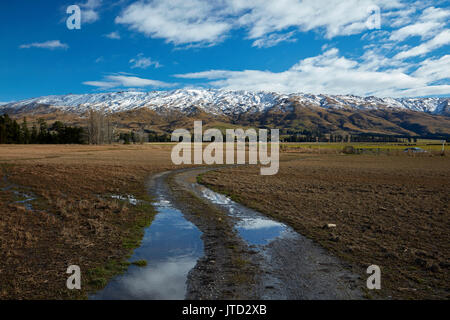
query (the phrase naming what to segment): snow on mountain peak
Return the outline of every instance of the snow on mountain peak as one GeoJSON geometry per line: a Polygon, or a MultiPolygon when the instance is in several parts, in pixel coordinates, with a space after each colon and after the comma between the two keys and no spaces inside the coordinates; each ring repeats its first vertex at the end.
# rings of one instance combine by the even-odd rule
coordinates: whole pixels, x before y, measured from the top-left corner
{"type": "Polygon", "coordinates": [[[27,110],[32,110],[35,106],[46,105],[65,111],[80,114],[90,109],[103,110],[110,112],[121,112],[145,107],[154,110],[168,109],[172,110],[187,111],[194,107],[198,107],[209,113],[216,114],[237,114],[252,111],[265,111],[275,107],[285,106],[295,102],[301,105],[328,108],[372,109],[381,108],[390,108],[426,112],[436,114],[445,113],[450,98],[391,98],[361,97],[350,95],[321,95],[299,93],[287,94],[280,94],[273,92],[234,91],[210,89],[178,89],[170,91],[134,92],[130,91],[88,94],[53,95],[24,100],[3,105],[0,104],[0,110],[4,109],[27,110]]]}

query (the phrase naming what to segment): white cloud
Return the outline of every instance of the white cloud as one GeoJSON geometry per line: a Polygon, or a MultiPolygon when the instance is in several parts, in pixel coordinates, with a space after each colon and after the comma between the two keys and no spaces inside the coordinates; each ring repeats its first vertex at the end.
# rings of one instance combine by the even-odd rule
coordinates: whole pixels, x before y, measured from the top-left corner
{"type": "Polygon", "coordinates": [[[154,38],[161,38],[169,42],[177,45],[191,43],[214,43],[220,40],[230,29],[231,25],[221,17],[216,4],[211,1],[193,0],[158,0],[150,3],[138,2],[132,4],[124,10],[120,16],[115,19],[116,23],[129,25],[131,29],[136,30],[154,38]]]}
{"type": "Polygon", "coordinates": [[[428,96],[443,95],[449,95],[450,91],[450,85],[435,85],[431,86],[428,86],[409,89],[403,91],[402,94],[403,96],[412,97],[428,96]]]}
{"type": "Polygon", "coordinates": [[[132,29],[143,33],[152,38],[160,38],[176,45],[201,43],[214,44],[224,39],[233,28],[245,28],[248,32],[248,38],[254,40],[253,45],[261,47],[267,46],[291,39],[293,34],[286,38],[286,30],[293,29],[303,31],[315,30],[324,33],[328,39],[340,35],[356,34],[367,29],[366,22],[371,14],[367,9],[376,4],[386,10],[403,7],[397,0],[290,0],[269,1],[265,0],[222,0],[218,1],[196,0],[157,0],[149,2],[136,2],[127,7],[116,19],[116,23],[128,25],[132,29]]]}
{"type": "Polygon", "coordinates": [[[441,8],[429,7],[424,9],[421,18],[420,16],[420,20],[427,21],[446,21],[450,16],[450,10],[445,9],[441,8]]]}
{"type": "Polygon", "coordinates": [[[161,81],[139,78],[139,77],[120,74],[116,74],[118,75],[113,75],[105,76],[103,80],[99,81],[87,81],[82,83],[86,85],[97,87],[101,89],[109,89],[123,87],[128,87],[126,88],[135,87],[139,88],[144,87],[148,87],[161,88],[170,87],[175,84],[166,83],[161,81]]]}
{"type": "Polygon", "coordinates": [[[378,71],[386,68],[391,69],[395,69],[396,71],[403,72],[407,71],[410,67],[410,65],[404,62],[390,59],[383,55],[380,49],[376,47],[372,49],[366,49],[365,52],[361,58],[362,62],[363,62],[360,66],[361,70],[370,71],[378,71]]]}
{"type": "Polygon", "coordinates": [[[80,6],[81,10],[81,17],[82,23],[93,23],[99,20],[100,16],[99,18],[98,10],[102,3],[102,0],[88,0],[86,3],[78,4],[80,6]]]}
{"type": "Polygon", "coordinates": [[[293,38],[294,33],[292,30],[291,32],[284,34],[278,34],[274,33],[262,38],[258,39],[253,42],[252,46],[260,48],[265,48],[272,47],[282,42],[295,42],[298,40],[293,38]]]}
{"type": "Polygon", "coordinates": [[[159,68],[163,66],[157,61],[154,61],[150,58],[144,57],[142,53],[137,56],[137,57],[132,59],[129,61],[132,65],[131,67],[132,69],[136,68],[140,68],[145,69],[149,67],[154,66],[155,68],[159,68]]]}
{"type": "Polygon", "coordinates": [[[393,31],[389,39],[392,41],[402,41],[411,36],[419,36],[423,39],[432,37],[441,31],[445,27],[447,19],[450,15],[450,10],[447,10],[439,8],[430,7],[425,9],[421,15],[416,23],[406,26],[397,30],[393,31]]]}
{"type": "Polygon", "coordinates": [[[399,10],[388,11],[386,12],[382,12],[382,19],[388,22],[391,27],[396,28],[404,26],[408,24],[410,24],[413,19],[414,14],[416,13],[416,9],[415,6],[410,6],[406,7],[403,7],[399,10]]]}
{"type": "Polygon", "coordinates": [[[399,60],[417,56],[421,56],[426,54],[442,46],[450,44],[450,29],[445,29],[433,38],[430,40],[412,48],[408,50],[397,53],[394,58],[399,60]]]}
{"type": "Polygon", "coordinates": [[[53,40],[44,42],[40,43],[35,43],[19,45],[21,46],[19,48],[23,49],[34,48],[51,49],[49,50],[58,49],[67,49],[69,46],[66,44],[60,42],[60,40],[53,40]]]}
{"type": "MultiPolygon", "coordinates": [[[[288,93],[297,92],[337,94],[352,94],[364,96],[370,95],[383,96],[418,96],[432,94],[450,94],[449,85],[429,85],[433,77],[428,75],[426,71],[419,71],[414,75],[409,75],[393,68],[382,71],[371,71],[364,62],[360,62],[342,57],[337,49],[333,48],[320,55],[302,60],[286,71],[276,73],[268,71],[250,70],[239,71],[217,70],[177,75],[178,78],[193,79],[207,79],[209,85],[220,88],[232,90],[275,91],[288,93]]],[[[432,70],[427,72],[433,74],[432,70]]]]}
{"type": "Polygon", "coordinates": [[[112,32],[108,34],[107,34],[104,36],[110,39],[120,40],[121,38],[120,34],[116,31],[115,31],[113,32],[112,32]]]}
{"type": "Polygon", "coordinates": [[[396,1],[350,0],[345,1],[335,0],[281,0],[275,1],[255,0],[251,1],[245,0],[229,0],[236,10],[240,10],[244,12],[238,19],[240,25],[249,28],[249,37],[253,39],[262,37],[271,32],[284,30],[291,27],[295,27],[302,31],[308,31],[316,29],[324,29],[326,38],[332,38],[339,35],[343,35],[356,34],[367,29],[366,22],[370,14],[368,10],[373,4],[385,8],[397,7],[401,5],[396,1]]]}
{"type": "Polygon", "coordinates": [[[411,36],[419,36],[422,38],[428,37],[430,34],[434,34],[435,31],[441,29],[444,25],[443,23],[433,22],[422,22],[411,25],[406,26],[391,33],[389,40],[394,41],[402,41],[411,36]]]}
{"type": "MultiPolygon", "coordinates": [[[[322,54],[302,60],[284,72],[274,72],[258,70],[215,70],[177,75],[177,77],[187,79],[205,79],[207,85],[228,89],[264,90],[286,92],[299,92],[392,96],[416,96],[434,94],[449,94],[448,85],[442,83],[449,75],[449,56],[429,58],[417,63],[418,58],[450,43],[450,31],[447,26],[450,15],[450,10],[431,6],[431,2],[416,2],[405,4],[399,0],[279,0],[275,1],[259,0],[149,0],[145,1],[132,1],[114,21],[149,37],[163,39],[169,44],[194,46],[215,45],[227,37],[233,29],[242,29],[254,47],[265,48],[277,45],[283,42],[295,42],[297,33],[313,31],[328,39],[339,36],[357,34],[367,30],[366,22],[370,13],[367,9],[374,5],[379,5],[382,15],[382,30],[368,32],[361,38],[368,43],[362,56],[349,58],[340,54],[337,49],[329,49],[333,44],[329,43],[322,54]],[[419,42],[406,41],[412,37],[419,42]]],[[[125,87],[158,86],[150,80],[122,74],[117,76],[109,76],[99,81],[92,81],[85,83],[102,88],[125,87]]],[[[131,68],[161,67],[160,63],[140,54],[129,61],[131,68]]],[[[120,38],[119,33],[113,32],[110,38],[120,38]]],[[[158,83],[160,87],[171,86],[166,83],[158,83]]]]}
{"type": "Polygon", "coordinates": [[[421,65],[413,74],[414,76],[427,79],[429,81],[436,81],[450,78],[450,55],[446,55],[438,59],[427,59],[421,63],[421,65]]]}

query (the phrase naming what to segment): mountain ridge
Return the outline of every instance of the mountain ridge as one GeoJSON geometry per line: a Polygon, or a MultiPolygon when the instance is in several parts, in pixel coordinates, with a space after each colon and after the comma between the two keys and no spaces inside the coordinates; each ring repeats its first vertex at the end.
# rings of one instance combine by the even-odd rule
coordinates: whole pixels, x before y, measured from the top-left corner
{"type": "Polygon", "coordinates": [[[449,98],[392,98],[360,97],[352,95],[279,94],[274,92],[261,92],[193,89],[181,89],[170,91],[132,92],[128,91],[90,94],[50,96],[36,98],[0,105],[0,113],[7,113],[15,119],[26,117],[32,123],[37,123],[40,118],[53,122],[59,120],[71,124],[86,126],[89,110],[103,110],[110,115],[112,122],[121,130],[141,130],[169,134],[178,128],[191,128],[194,120],[202,120],[207,128],[245,127],[278,128],[288,135],[295,135],[307,132],[343,134],[378,134],[385,135],[450,137],[450,119],[449,98]]]}
{"type": "Polygon", "coordinates": [[[0,105],[0,110],[7,110],[15,112],[31,111],[34,106],[47,105],[63,111],[81,114],[90,109],[103,110],[112,113],[127,111],[142,108],[154,110],[166,108],[183,112],[189,112],[190,108],[194,106],[202,109],[206,112],[217,115],[221,114],[228,115],[244,113],[253,111],[264,112],[276,107],[282,109],[292,107],[293,103],[301,104],[306,107],[317,107],[327,109],[369,110],[382,108],[415,111],[441,115],[449,115],[449,97],[421,98],[380,98],[372,96],[362,97],[351,95],[335,95],[295,93],[285,94],[263,91],[234,91],[215,89],[178,89],[170,91],[152,91],[148,92],[132,91],[111,92],[105,93],[57,95],[38,97],[0,105]]]}

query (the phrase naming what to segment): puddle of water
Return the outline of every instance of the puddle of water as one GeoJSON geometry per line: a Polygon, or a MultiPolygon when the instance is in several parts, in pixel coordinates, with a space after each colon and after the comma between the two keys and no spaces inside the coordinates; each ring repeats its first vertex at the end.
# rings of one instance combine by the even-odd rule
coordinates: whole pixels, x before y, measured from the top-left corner
{"type": "Polygon", "coordinates": [[[127,300],[131,299],[150,300],[180,300],[185,298],[187,274],[196,264],[198,259],[203,256],[203,243],[201,239],[201,232],[191,223],[184,218],[182,212],[172,207],[169,201],[161,198],[155,206],[158,212],[150,227],[145,230],[145,234],[140,247],[135,250],[129,262],[146,259],[147,263],[145,267],[130,266],[125,274],[118,276],[110,281],[104,289],[89,297],[94,300],[127,300]]]}
{"type": "Polygon", "coordinates": [[[123,196],[119,195],[112,195],[111,198],[123,201],[127,201],[129,203],[134,206],[136,206],[140,201],[138,200],[132,195],[123,196]]]}
{"type": "Polygon", "coordinates": [[[268,244],[277,238],[287,236],[290,232],[290,228],[284,224],[270,219],[260,214],[233,201],[229,198],[221,194],[215,192],[203,186],[198,185],[194,185],[194,189],[196,188],[200,190],[201,195],[213,203],[225,208],[232,217],[239,218],[235,226],[239,234],[248,244],[255,245],[266,245],[268,244]]]}
{"type": "Polygon", "coordinates": [[[6,186],[1,188],[0,189],[2,191],[8,191],[12,190],[14,194],[18,197],[24,198],[23,200],[15,201],[12,203],[23,204],[26,209],[26,210],[33,211],[33,207],[29,202],[36,200],[36,198],[32,195],[13,190],[13,188],[17,188],[17,186],[13,184],[8,184],[7,176],[3,176],[2,181],[6,186]]]}
{"type": "Polygon", "coordinates": [[[33,206],[28,202],[34,201],[35,199],[33,196],[23,193],[15,191],[14,190],[14,194],[20,197],[26,198],[25,199],[13,202],[15,203],[22,204],[25,206],[26,210],[33,211],[33,206]]]}

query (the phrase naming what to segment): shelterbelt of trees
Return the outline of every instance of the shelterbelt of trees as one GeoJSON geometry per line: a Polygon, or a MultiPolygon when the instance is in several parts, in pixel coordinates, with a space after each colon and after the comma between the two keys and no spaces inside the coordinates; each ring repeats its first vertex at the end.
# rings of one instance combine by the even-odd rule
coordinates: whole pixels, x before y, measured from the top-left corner
{"type": "Polygon", "coordinates": [[[79,127],[71,126],[66,125],[60,121],[55,122],[50,126],[42,119],[39,120],[37,125],[33,125],[30,130],[27,121],[25,117],[20,125],[16,120],[11,119],[7,114],[5,114],[0,116],[0,144],[79,144],[83,143],[83,128],[79,127]]]}

